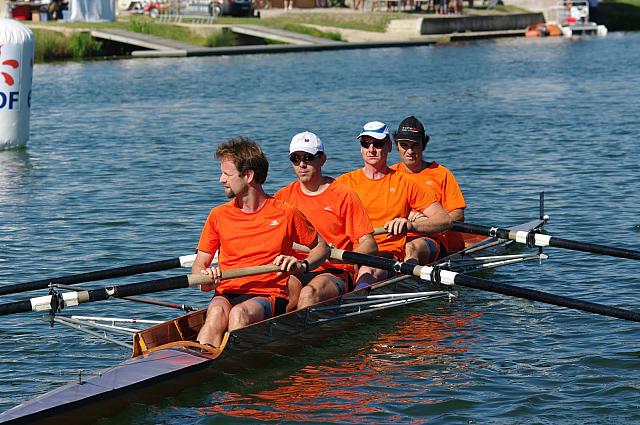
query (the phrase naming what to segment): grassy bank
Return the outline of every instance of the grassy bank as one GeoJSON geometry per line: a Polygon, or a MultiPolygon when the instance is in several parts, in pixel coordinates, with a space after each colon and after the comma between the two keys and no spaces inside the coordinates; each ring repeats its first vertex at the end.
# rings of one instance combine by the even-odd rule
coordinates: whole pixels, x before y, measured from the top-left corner
{"type": "Polygon", "coordinates": [[[38,29],[34,29],[35,41],[35,55],[34,59],[36,63],[64,60],[97,57],[102,55],[102,43],[93,39],[88,33],[75,33],[68,35],[62,33],[38,29]]]}
{"type": "Polygon", "coordinates": [[[206,35],[201,35],[192,31],[188,27],[159,23],[149,18],[141,17],[126,21],[103,23],[52,23],[46,26],[51,26],[51,30],[40,28],[32,29],[35,36],[35,62],[39,63],[66,60],[75,60],[97,58],[118,55],[113,49],[101,42],[91,37],[88,31],[92,29],[107,29],[112,28],[147,34],[207,47],[216,47],[237,45],[237,40],[233,33],[220,31],[212,31],[206,35]],[[61,28],[87,31],[60,31],[61,28]]]}
{"type": "Polygon", "coordinates": [[[124,29],[129,31],[146,34],[179,41],[205,47],[212,47],[233,46],[238,44],[237,40],[233,33],[218,30],[212,31],[205,36],[193,31],[188,27],[165,23],[161,23],[147,17],[135,17],[133,19],[119,23],[124,29]]]}
{"type": "Polygon", "coordinates": [[[600,4],[599,9],[600,18],[599,23],[605,24],[610,31],[623,31],[640,30],[640,0],[609,0],[600,4]]]}
{"type": "MultiPolygon", "coordinates": [[[[205,47],[221,47],[234,46],[239,44],[237,37],[232,32],[219,29],[211,29],[204,34],[200,31],[193,31],[189,26],[166,23],[162,23],[147,17],[133,17],[135,18],[115,22],[93,23],[70,23],[52,22],[40,24],[41,27],[51,27],[51,30],[39,28],[32,29],[36,37],[35,56],[36,63],[74,59],[92,58],[119,55],[105,44],[93,39],[87,31],[95,29],[119,29],[156,36],[205,47]],[[62,32],[61,29],[70,30],[62,32]]],[[[216,21],[216,25],[246,24],[261,25],[338,41],[342,38],[338,32],[326,32],[313,28],[305,26],[304,23],[318,23],[322,25],[336,26],[337,20],[329,18],[318,17],[318,19],[298,19],[302,14],[296,16],[278,17],[265,19],[247,18],[221,18],[216,21]]],[[[344,20],[341,24],[354,27],[358,25],[358,19],[354,20],[344,20]]],[[[377,27],[385,25],[383,20],[375,20],[377,27]]],[[[360,20],[360,26],[365,25],[365,21],[360,20]]]]}

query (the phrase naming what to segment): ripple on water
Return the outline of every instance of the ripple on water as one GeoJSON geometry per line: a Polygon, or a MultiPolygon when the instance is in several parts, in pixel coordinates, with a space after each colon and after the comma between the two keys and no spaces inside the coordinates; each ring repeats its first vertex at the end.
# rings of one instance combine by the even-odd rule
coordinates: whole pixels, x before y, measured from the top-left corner
{"type": "MultiPolygon", "coordinates": [[[[37,65],[34,70],[31,140],[26,151],[0,153],[0,285],[192,254],[209,208],[226,200],[217,182],[219,170],[212,157],[217,141],[243,133],[259,139],[271,163],[266,188],[271,193],[294,177],[287,156],[291,135],[306,129],[318,132],[326,146],[329,159],[324,171],[333,176],[362,165],[356,135],[363,122],[378,118],[394,126],[409,113],[422,118],[431,137],[426,155],[453,170],[467,200],[466,221],[505,226],[538,217],[538,191],[546,190],[547,233],[570,239],[629,247],[638,247],[637,193],[640,123],[629,111],[640,110],[639,55],[630,54],[638,43],[638,33],[575,41],[510,39],[450,46],[240,57],[144,60],[37,65]],[[50,87],[66,87],[49,97],[50,87]]],[[[358,324],[353,330],[248,374],[226,375],[150,407],[134,406],[109,423],[245,423],[278,422],[381,423],[404,422],[524,424],[639,423],[638,329],[633,324],[464,288],[455,303],[411,307],[388,316],[358,324]]],[[[123,350],[48,324],[34,314],[4,319],[0,334],[0,410],[72,380],[79,367],[87,371],[108,367],[129,354],[123,350]]],[[[544,265],[523,264],[480,274],[484,278],[636,310],[640,308],[638,296],[639,263],[550,248],[544,265]]],[[[167,319],[176,312],[116,301],[79,307],[74,313],[167,319]]],[[[208,298],[195,290],[155,294],[154,298],[203,306],[208,298]]],[[[178,270],[99,283],[125,283],[184,273],[178,270]]]]}

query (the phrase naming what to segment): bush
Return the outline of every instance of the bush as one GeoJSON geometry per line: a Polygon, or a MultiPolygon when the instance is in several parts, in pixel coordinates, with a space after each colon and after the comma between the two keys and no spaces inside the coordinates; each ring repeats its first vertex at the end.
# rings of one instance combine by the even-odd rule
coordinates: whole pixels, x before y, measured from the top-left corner
{"type": "Polygon", "coordinates": [[[35,40],[35,45],[34,60],[36,63],[70,59],[76,59],[99,56],[102,54],[102,43],[93,39],[88,33],[74,33],[68,36],[58,32],[37,29],[33,29],[35,40]]]}
{"type": "Polygon", "coordinates": [[[599,14],[598,23],[606,25],[609,31],[621,31],[640,30],[640,2],[636,1],[608,1],[599,4],[599,14]]]}
{"type": "Polygon", "coordinates": [[[129,21],[128,25],[128,29],[133,32],[148,34],[152,34],[153,30],[153,23],[147,19],[141,18],[134,18],[129,21]]]}
{"type": "Polygon", "coordinates": [[[68,44],[72,57],[78,59],[82,58],[100,56],[102,48],[102,43],[92,38],[90,34],[86,33],[73,33],[68,39],[68,44]]]}

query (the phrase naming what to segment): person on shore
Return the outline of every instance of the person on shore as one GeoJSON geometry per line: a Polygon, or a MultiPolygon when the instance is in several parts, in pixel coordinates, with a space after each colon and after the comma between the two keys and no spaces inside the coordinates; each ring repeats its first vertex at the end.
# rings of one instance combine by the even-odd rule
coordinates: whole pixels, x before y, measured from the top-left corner
{"type": "Polygon", "coordinates": [[[292,10],[294,7],[294,0],[284,0],[283,6],[285,11],[292,10]]]}
{"type": "Polygon", "coordinates": [[[219,143],[214,156],[220,161],[221,174],[219,181],[224,187],[225,194],[231,201],[213,208],[204,225],[199,241],[197,254],[192,267],[192,273],[208,274],[212,279],[212,285],[201,285],[203,290],[215,289],[215,293],[209,305],[205,321],[197,337],[198,342],[216,347],[221,345],[225,331],[230,331],[284,313],[287,303],[287,286],[288,274],[310,271],[324,262],[330,253],[329,247],[303,215],[292,206],[265,194],[262,186],[266,179],[268,171],[268,162],[262,150],[256,142],[244,137],[238,137],[219,143]],[[221,270],[270,264],[280,266],[281,272],[242,277],[221,281],[221,270]],[[301,261],[293,255],[293,242],[311,248],[307,258],[301,261]],[[209,267],[217,250],[219,267],[209,267]]]}
{"type": "MultiPolygon", "coordinates": [[[[395,134],[395,141],[402,161],[390,167],[415,181],[415,182],[436,191],[437,200],[449,214],[451,221],[464,221],[464,211],[466,203],[456,179],[450,170],[434,161],[428,162],[423,159],[425,148],[430,138],[426,133],[423,125],[415,116],[409,116],[401,122],[395,134]]],[[[451,253],[464,248],[464,240],[460,233],[450,230],[427,236],[412,233],[408,235],[408,242],[406,246],[406,255],[416,258],[420,264],[428,264],[451,253]]],[[[423,215],[414,211],[410,217],[415,220],[423,215]]]]}
{"type": "MultiPolygon", "coordinates": [[[[328,176],[323,176],[322,167],[327,159],[324,146],[320,138],[312,132],[306,131],[295,135],[291,139],[289,160],[298,179],[276,192],[275,198],[290,203],[304,214],[326,242],[336,248],[352,251],[357,244],[356,252],[373,255],[377,253],[377,247],[373,234],[373,227],[359,198],[352,190],[328,176]]],[[[354,289],[356,280],[356,271],[353,265],[327,261],[312,272],[306,272],[299,275],[291,275],[289,279],[289,304],[288,311],[303,308],[346,293],[354,289]],[[295,302],[297,292],[300,300],[295,302]]]]}
{"type": "MultiPolygon", "coordinates": [[[[392,141],[387,125],[376,120],[365,124],[358,137],[364,167],[339,176],[336,180],[346,185],[356,192],[362,201],[374,227],[384,227],[389,234],[376,236],[379,255],[408,261],[417,262],[417,258],[405,255],[406,232],[413,232],[430,234],[448,230],[452,220],[437,200],[436,192],[418,184],[387,165],[387,157],[392,148],[392,141]],[[412,209],[421,212],[424,216],[414,220],[408,220],[412,209]]],[[[386,271],[369,267],[360,267],[358,275],[358,287],[387,277],[386,271]]]]}
{"type": "Polygon", "coordinates": [[[50,0],[50,1],[47,6],[47,11],[48,19],[51,20],[58,20],[62,19],[62,4],[61,0],[50,0]]]}

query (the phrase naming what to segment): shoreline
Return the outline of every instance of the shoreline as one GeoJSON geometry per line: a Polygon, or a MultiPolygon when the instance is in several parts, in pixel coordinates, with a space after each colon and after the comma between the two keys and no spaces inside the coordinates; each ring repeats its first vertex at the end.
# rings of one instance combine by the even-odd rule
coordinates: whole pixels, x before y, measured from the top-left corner
{"type": "Polygon", "coordinates": [[[524,36],[526,25],[545,22],[541,12],[528,12],[521,8],[501,8],[500,10],[466,9],[462,16],[419,13],[412,11],[386,12],[365,12],[342,8],[285,10],[281,9],[260,9],[261,18],[217,18],[211,23],[174,22],[137,15],[120,15],[115,22],[97,23],[77,23],[53,21],[35,23],[24,21],[27,25],[38,33],[36,40],[36,63],[72,60],[133,58],[138,57],[183,57],[213,55],[229,55],[391,47],[442,44],[469,40],[524,36]],[[42,44],[38,45],[38,38],[46,38],[42,44]]]}

